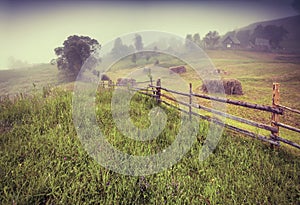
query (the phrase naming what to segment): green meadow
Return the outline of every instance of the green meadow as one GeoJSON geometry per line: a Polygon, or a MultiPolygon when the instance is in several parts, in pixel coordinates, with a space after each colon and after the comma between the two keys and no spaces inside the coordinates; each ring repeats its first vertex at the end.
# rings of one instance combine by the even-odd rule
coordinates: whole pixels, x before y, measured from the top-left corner
{"type": "MultiPolygon", "coordinates": [[[[227,130],[224,131],[216,148],[206,160],[200,161],[199,156],[204,145],[209,127],[209,123],[201,120],[197,126],[197,134],[189,151],[175,164],[159,173],[143,176],[129,176],[116,173],[98,164],[83,147],[74,127],[72,113],[72,83],[61,84],[57,78],[58,72],[55,66],[45,64],[31,69],[0,71],[0,95],[6,95],[10,93],[31,92],[31,96],[12,103],[8,98],[3,98],[0,105],[0,204],[297,204],[300,199],[299,173],[300,167],[299,150],[284,145],[273,150],[270,145],[227,130]]],[[[260,104],[271,105],[272,95],[272,82],[280,82],[281,104],[300,110],[300,95],[298,91],[300,83],[300,67],[299,56],[283,54],[212,50],[207,52],[216,68],[221,70],[221,78],[237,79],[242,83],[244,96],[226,96],[230,98],[260,104]]],[[[116,128],[111,111],[111,101],[114,90],[99,88],[95,100],[95,109],[97,122],[107,141],[122,152],[138,156],[154,154],[164,151],[174,141],[180,127],[180,114],[177,110],[158,104],[154,99],[136,93],[130,103],[130,116],[133,123],[140,128],[146,128],[150,125],[149,116],[151,109],[160,106],[167,116],[166,126],[157,138],[142,143],[128,138],[116,128]]],[[[115,81],[118,77],[142,67],[153,65],[154,58],[147,61],[141,60],[134,63],[127,59],[118,63],[107,74],[115,81]]],[[[248,109],[227,106],[228,113],[268,124],[271,119],[271,114],[248,109]]],[[[193,91],[200,93],[201,81],[195,77],[190,67],[187,72],[180,76],[186,81],[193,83],[193,91]]],[[[284,123],[299,127],[300,117],[286,112],[280,119],[284,123]]],[[[300,135],[280,129],[280,136],[300,143],[300,135]]],[[[178,59],[161,58],[159,64],[163,67],[182,64],[178,59]]],[[[227,122],[246,129],[254,129],[246,125],[238,124],[228,120],[227,122]]],[[[251,130],[260,134],[269,134],[259,130],[251,130]]],[[[209,101],[198,101],[209,105],[209,101]]]]}

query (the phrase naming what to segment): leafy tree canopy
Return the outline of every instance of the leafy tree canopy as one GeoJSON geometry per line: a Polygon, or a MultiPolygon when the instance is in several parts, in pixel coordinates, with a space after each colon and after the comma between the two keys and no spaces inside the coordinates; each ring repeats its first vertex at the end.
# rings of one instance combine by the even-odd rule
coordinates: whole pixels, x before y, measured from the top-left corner
{"type": "Polygon", "coordinates": [[[111,55],[112,53],[113,57],[118,58],[127,56],[128,54],[134,51],[134,50],[133,46],[128,46],[124,44],[123,43],[121,38],[117,38],[114,43],[114,46],[111,52],[111,55]]]}
{"type": "Polygon", "coordinates": [[[57,57],[56,61],[58,69],[61,70],[67,71],[68,74],[76,77],[81,68],[83,64],[91,55],[91,54],[95,54],[96,58],[98,57],[97,55],[101,47],[97,40],[91,38],[87,36],[82,36],[72,35],[67,38],[64,42],[62,47],[58,47],[54,49],[55,53],[57,57]]]}
{"type": "Polygon", "coordinates": [[[134,43],[135,45],[136,50],[139,51],[143,49],[143,47],[142,36],[140,34],[136,34],[135,37],[134,41],[136,42],[134,43]]]}
{"type": "Polygon", "coordinates": [[[207,33],[203,40],[204,40],[205,44],[206,47],[210,48],[214,48],[217,44],[220,38],[220,36],[218,32],[216,31],[209,31],[209,33],[207,33]]]}

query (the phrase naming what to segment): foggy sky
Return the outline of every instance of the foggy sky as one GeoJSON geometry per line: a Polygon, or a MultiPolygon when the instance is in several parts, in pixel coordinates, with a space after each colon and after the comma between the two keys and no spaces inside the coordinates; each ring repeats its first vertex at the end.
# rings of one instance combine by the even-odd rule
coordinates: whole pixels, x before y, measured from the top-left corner
{"type": "Polygon", "coordinates": [[[297,15],[296,11],[291,7],[291,1],[262,0],[226,1],[165,1],[161,2],[155,1],[88,1],[63,1],[66,3],[61,3],[61,1],[27,1],[15,0],[8,3],[0,3],[0,38],[2,49],[0,49],[0,69],[7,67],[7,59],[11,56],[17,59],[31,63],[47,63],[55,57],[53,49],[62,45],[63,41],[70,35],[76,34],[81,35],[87,35],[98,40],[101,45],[105,44],[124,34],[146,30],[152,30],[169,32],[184,37],[188,33],[199,33],[202,38],[209,30],[217,30],[220,34],[224,34],[229,31],[260,21],[270,20],[297,15]]]}

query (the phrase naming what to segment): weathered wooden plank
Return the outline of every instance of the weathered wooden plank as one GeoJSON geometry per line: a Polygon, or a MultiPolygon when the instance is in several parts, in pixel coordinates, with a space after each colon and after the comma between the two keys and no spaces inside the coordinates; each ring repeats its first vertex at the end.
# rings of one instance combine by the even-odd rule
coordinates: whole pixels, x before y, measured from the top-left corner
{"type": "Polygon", "coordinates": [[[236,105],[249,108],[254,109],[276,113],[281,115],[283,114],[283,110],[279,108],[274,108],[270,106],[260,105],[246,102],[233,100],[225,98],[216,97],[214,96],[210,96],[202,94],[197,94],[193,93],[193,96],[206,99],[215,101],[220,102],[236,105]]]}
{"type": "MultiPolygon", "coordinates": [[[[189,94],[177,91],[176,91],[169,89],[161,87],[160,88],[160,89],[168,92],[176,94],[185,96],[189,97],[190,95],[189,94]]],[[[158,86],[149,86],[151,87],[158,88],[158,86]]]]}
{"type": "Polygon", "coordinates": [[[289,125],[287,125],[283,123],[272,121],[272,123],[273,123],[277,126],[279,126],[290,130],[293,131],[300,133],[300,129],[293,127],[289,125]]]}
{"type": "Polygon", "coordinates": [[[296,143],[286,139],[282,138],[278,136],[272,136],[271,134],[271,137],[275,138],[277,140],[289,145],[294,147],[300,149],[300,145],[296,143]]]}
{"type": "MultiPolygon", "coordinates": [[[[272,96],[272,107],[275,108],[279,108],[278,104],[279,104],[280,95],[279,90],[280,84],[278,83],[273,83],[272,96]]],[[[273,130],[271,133],[271,135],[275,137],[273,137],[276,141],[276,138],[279,134],[279,125],[278,127],[275,123],[279,122],[279,114],[275,113],[272,113],[271,118],[271,126],[277,129],[278,130],[274,132],[273,130]]]]}
{"type": "Polygon", "coordinates": [[[295,109],[281,105],[278,105],[279,107],[284,109],[295,113],[300,114],[300,110],[295,109]]]}
{"type": "Polygon", "coordinates": [[[161,81],[159,78],[156,83],[156,91],[157,99],[157,103],[160,103],[161,101],[161,81]]]}

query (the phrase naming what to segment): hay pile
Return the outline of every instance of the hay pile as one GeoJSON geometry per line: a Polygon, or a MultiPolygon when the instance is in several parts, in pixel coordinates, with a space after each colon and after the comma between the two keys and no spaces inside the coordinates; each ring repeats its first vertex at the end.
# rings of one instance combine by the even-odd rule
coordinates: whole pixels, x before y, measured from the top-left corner
{"type": "Polygon", "coordinates": [[[106,74],[102,74],[101,77],[101,81],[110,81],[111,80],[106,74]]]}
{"type": "Polygon", "coordinates": [[[131,78],[118,78],[117,81],[117,85],[122,86],[135,86],[137,84],[135,79],[131,78]]]}
{"type": "Polygon", "coordinates": [[[224,89],[225,94],[230,95],[243,95],[242,87],[241,82],[235,79],[223,79],[222,82],[218,80],[205,80],[202,86],[202,91],[208,93],[208,91],[212,93],[221,93],[224,89]]]}
{"type": "Polygon", "coordinates": [[[175,73],[179,74],[187,72],[186,71],[186,70],[185,66],[181,65],[183,66],[178,66],[170,67],[169,70],[170,74],[175,73]]]}

